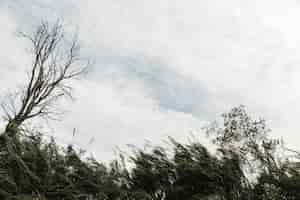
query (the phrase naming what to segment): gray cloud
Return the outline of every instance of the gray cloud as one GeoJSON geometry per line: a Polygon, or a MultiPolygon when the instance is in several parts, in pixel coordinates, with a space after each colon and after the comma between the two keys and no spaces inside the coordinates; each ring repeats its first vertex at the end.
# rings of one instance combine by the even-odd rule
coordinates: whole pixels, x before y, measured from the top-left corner
{"type": "MultiPolygon", "coordinates": [[[[143,85],[146,93],[152,98],[156,99],[161,109],[178,111],[179,112],[189,113],[201,118],[211,118],[216,116],[211,116],[216,112],[214,105],[216,98],[200,80],[195,80],[180,74],[172,68],[168,66],[168,63],[163,61],[163,58],[148,57],[141,54],[131,54],[127,52],[121,52],[118,54],[109,53],[109,50],[106,50],[107,55],[102,55],[98,57],[97,64],[90,73],[89,78],[96,81],[113,81],[118,84],[118,80],[126,79],[126,82],[136,82],[143,85]]],[[[125,86],[124,81],[120,81],[119,86],[120,88],[125,86]]]]}
{"type": "Polygon", "coordinates": [[[0,62],[1,66],[10,66],[5,68],[1,67],[0,82],[7,87],[15,84],[11,78],[16,72],[21,79],[24,68],[22,63],[27,62],[26,53],[21,51],[26,45],[15,40],[12,34],[16,29],[29,30],[42,19],[55,20],[62,17],[68,26],[78,28],[83,45],[83,55],[95,59],[95,65],[88,76],[75,84],[77,100],[70,108],[70,112],[64,121],[58,125],[57,135],[65,141],[71,141],[69,132],[74,127],[79,129],[78,143],[87,144],[90,137],[95,137],[97,142],[91,150],[100,154],[109,154],[114,145],[123,145],[127,143],[142,144],[145,138],[158,142],[167,134],[183,139],[190,130],[198,130],[201,122],[213,119],[220,113],[237,104],[245,104],[253,114],[264,116],[268,119],[275,133],[286,138],[289,143],[297,145],[298,137],[293,132],[300,130],[296,119],[300,113],[299,68],[300,39],[298,37],[300,29],[296,26],[300,8],[298,3],[292,0],[284,2],[278,0],[272,1],[272,7],[268,0],[239,1],[235,0],[221,2],[212,0],[184,2],[179,0],[155,1],[130,1],[110,0],[96,1],[90,0],[85,2],[77,0],[44,1],[32,0],[25,1],[17,0],[5,0],[0,2],[0,25],[4,27],[0,34],[2,56],[0,62]]]}

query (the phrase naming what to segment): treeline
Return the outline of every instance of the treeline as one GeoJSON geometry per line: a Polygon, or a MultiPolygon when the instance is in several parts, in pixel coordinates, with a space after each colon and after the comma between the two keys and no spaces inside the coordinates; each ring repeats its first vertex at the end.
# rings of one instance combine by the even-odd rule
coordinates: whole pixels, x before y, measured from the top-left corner
{"type": "Polygon", "coordinates": [[[265,134],[265,128],[264,121],[256,121],[251,119],[245,111],[244,107],[236,107],[224,116],[224,123],[218,128],[209,129],[210,137],[215,140],[216,150],[213,154],[199,142],[192,142],[188,144],[183,144],[171,138],[168,147],[156,146],[145,150],[136,148],[129,156],[122,155],[108,166],[101,163],[92,158],[87,158],[82,151],[75,150],[71,145],[65,148],[58,146],[53,139],[47,143],[41,136],[37,134],[15,138],[12,142],[15,153],[7,152],[5,145],[8,141],[1,135],[0,180],[0,199],[23,199],[72,200],[78,199],[121,200],[183,200],[187,199],[228,200],[285,200],[300,199],[300,165],[298,161],[289,157],[276,157],[278,150],[282,151],[282,147],[278,141],[268,139],[265,134]]]}
{"type": "Polygon", "coordinates": [[[134,148],[131,153],[125,155],[121,153],[119,157],[107,165],[91,157],[86,157],[83,151],[76,149],[71,145],[64,148],[56,144],[54,140],[45,140],[40,132],[26,129],[27,122],[36,119],[44,118],[49,119],[55,118],[59,112],[55,106],[61,98],[71,97],[71,86],[69,80],[76,77],[84,72],[86,68],[79,56],[79,48],[75,39],[69,41],[63,33],[62,27],[59,23],[52,25],[43,22],[32,34],[21,34],[32,42],[32,57],[33,63],[29,76],[28,81],[20,91],[1,105],[7,123],[5,129],[0,136],[0,199],[10,200],[151,200],[300,200],[300,154],[296,151],[286,148],[281,140],[273,139],[268,136],[269,131],[264,120],[260,119],[253,119],[246,111],[244,106],[235,107],[223,115],[221,122],[212,123],[203,129],[212,143],[212,147],[206,147],[199,141],[192,141],[186,144],[170,138],[167,146],[154,146],[147,149],[134,148]]]}

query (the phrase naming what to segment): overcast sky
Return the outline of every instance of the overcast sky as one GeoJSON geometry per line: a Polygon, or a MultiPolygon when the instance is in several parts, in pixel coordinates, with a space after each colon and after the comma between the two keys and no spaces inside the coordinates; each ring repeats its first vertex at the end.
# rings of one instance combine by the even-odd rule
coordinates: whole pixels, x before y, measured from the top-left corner
{"type": "Polygon", "coordinates": [[[95,64],[84,78],[75,83],[75,93],[76,101],[65,106],[69,111],[64,120],[53,127],[53,134],[63,143],[73,142],[93,153],[99,158],[108,159],[116,146],[124,147],[127,143],[141,145],[147,140],[157,143],[169,135],[184,141],[191,131],[198,132],[204,122],[214,120],[233,106],[241,104],[246,105],[250,113],[265,118],[276,137],[283,137],[293,148],[300,145],[300,73],[300,2],[295,0],[229,0],[225,1],[219,0],[88,0],[0,0],[0,91],[3,92],[21,83],[24,76],[24,70],[28,69],[30,61],[26,50],[27,44],[16,37],[16,32],[22,30],[30,30],[42,20],[50,20],[63,19],[66,26],[77,30],[83,47],[83,55],[93,60],[95,64]],[[76,137],[72,138],[72,128],[78,129],[76,137]]]}

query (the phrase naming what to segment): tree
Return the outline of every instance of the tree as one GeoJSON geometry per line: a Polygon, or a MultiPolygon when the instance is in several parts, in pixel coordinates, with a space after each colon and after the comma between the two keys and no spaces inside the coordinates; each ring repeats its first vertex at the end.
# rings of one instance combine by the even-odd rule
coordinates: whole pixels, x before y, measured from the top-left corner
{"type": "Polygon", "coordinates": [[[4,135],[5,134],[11,134],[12,136],[16,134],[16,130],[27,120],[40,117],[51,118],[55,118],[57,113],[55,106],[59,99],[67,96],[72,97],[70,82],[68,81],[75,78],[83,73],[87,68],[88,64],[82,64],[79,54],[80,48],[76,37],[70,40],[65,35],[62,24],[58,22],[52,25],[46,22],[38,26],[35,32],[32,34],[21,33],[21,36],[30,41],[32,46],[32,64],[27,83],[19,93],[16,99],[8,104],[2,104],[2,108],[5,113],[5,117],[8,121],[4,135]]]}
{"type": "Polygon", "coordinates": [[[163,147],[155,147],[149,151],[137,149],[130,158],[133,165],[130,171],[127,179],[129,184],[128,191],[133,195],[130,199],[168,200],[179,200],[183,199],[194,200],[203,199],[230,200],[234,199],[238,200],[242,199],[245,185],[243,183],[245,179],[241,166],[240,161],[237,157],[226,155],[219,157],[210,153],[203,145],[197,142],[192,142],[188,144],[182,144],[171,138],[172,147],[170,151],[163,147]]]}
{"type": "Polygon", "coordinates": [[[28,163],[24,157],[26,150],[20,138],[24,124],[29,120],[40,118],[52,119],[57,117],[58,111],[55,106],[62,97],[72,97],[71,91],[70,80],[75,78],[83,73],[87,68],[88,64],[82,64],[79,54],[80,49],[76,37],[73,37],[71,40],[65,36],[62,24],[58,22],[52,25],[46,22],[38,26],[32,34],[21,33],[21,36],[28,40],[31,44],[32,65],[29,74],[28,81],[12,100],[2,104],[1,107],[5,114],[4,118],[7,120],[5,131],[0,136],[0,159],[4,162],[0,165],[3,176],[9,181],[13,188],[12,192],[17,193],[25,185],[29,186],[25,190],[33,190],[39,187],[42,180],[34,173],[32,168],[28,163]]]}
{"type": "Polygon", "coordinates": [[[231,109],[229,112],[222,115],[223,123],[220,125],[216,123],[213,123],[209,126],[205,127],[206,132],[213,142],[213,143],[217,145],[219,152],[223,153],[233,153],[237,155],[241,160],[244,166],[244,168],[247,167],[253,172],[256,173],[261,170],[268,170],[272,171],[277,169],[279,164],[276,159],[276,153],[281,143],[281,141],[277,139],[271,139],[267,134],[271,131],[267,127],[264,119],[253,119],[247,112],[244,106],[239,106],[231,109]]]}
{"type": "MultiPolygon", "coordinates": [[[[299,182],[300,178],[299,161],[299,152],[284,147],[283,142],[277,139],[273,139],[268,136],[269,130],[264,119],[253,119],[247,112],[244,106],[239,106],[231,109],[229,112],[222,115],[223,119],[223,123],[219,125],[215,123],[207,128],[206,129],[208,135],[218,147],[218,151],[223,155],[233,155],[239,160],[239,164],[247,177],[242,186],[248,191],[246,194],[247,199],[258,199],[265,200],[270,199],[274,200],[287,199],[299,199],[299,192],[300,186],[299,182]],[[287,150],[297,156],[290,160],[286,154],[286,150],[287,150]],[[281,157],[277,154],[280,149],[281,157]]],[[[228,163],[231,165],[232,161],[228,163]]]]}

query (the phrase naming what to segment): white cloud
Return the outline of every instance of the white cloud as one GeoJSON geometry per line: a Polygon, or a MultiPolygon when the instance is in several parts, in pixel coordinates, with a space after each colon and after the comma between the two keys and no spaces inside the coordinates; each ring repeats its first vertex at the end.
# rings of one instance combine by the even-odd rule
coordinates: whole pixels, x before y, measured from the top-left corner
{"type": "Polygon", "coordinates": [[[69,137],[69,141],[72,140],[70,134],[73,128],[77,127],[76,135],[73,139],[74,143],[90,151],[96,152],[97,157],[111,155],[113,149],[118,146],[124,149],[127,144],[134,144],[141,146],[146,139],[156,144],[160,143],[169,136],[175,137],[185,142],[191,131],[199,131],[202,125],[201,121],[189,114],[178,112],[162,110],[154,100],[150,98],[143,92],[143,88],[136,84],[131,83],[123,88],[113,84],[97,83],[90,81],[81,81],[76,88],[77,101],[71,107],[72,112],[67,115],[64,121],[61,125],[62,132],[57,132],[56,137],[63,138],[69,137]],[[90,140],[94,140],[93,144],[89,144],[90,140]],[[63,133],[69,133],[66,135],[58,135],[63,133]]]}
{"type": "MultiPolygon", "coordinates": [[[[20,6],[21,0],[11,4],[10,13],[19,23],[8,22],[16,26],[42,18],[53,18],[63,16],[67,23],[78,25],[85,48],[85,52],[97,61],[93,72],[88,80],[81,82],[78,88],[78,99],[65,123],[61,125],[66,133],[75,126],[80,129],[78,139],[88,143],[89,138],[95,136],[95,151],[107,151],[115,145],[122,145],[126,143],[142,143],[145,138],[157,141],[166,133],[180,136],[180,132],[187,132],[191,129],[197,129],[202,120],[209,119],[234,105],[246,104],[252,112],[264,116],[270,121],[275,133],[281,134],[294,146],[299,145],[296,133],[300,128],[297,122],[297,117],[300,113],[299,67],[299,41],[298,37],[300,30],[297,26],[300,10],[299,3],[293,0],[285,1],[272,1],[268,0],[246,1],[231,0],[222,2],[214,0],[185,2],[177,0],[155,1],[88,0],[83,3],[77,0],[60,2],[56,4],[51,1],[40,2],[32,0],[32,4],[20,6]],[[34,7],[36,12],[29,14],[34,7]],[[157,59],[164,61],[156,63],[157,59]]],[[[10,38],[4,41],[15,41],[10,38]]],[[[7,54],[13,53],[7,50],[7,54]]]]}
{"type": "MultiPolygon", "coordinates": [[[[9,13],[5,10],[0,8],[0,24],[1,28],[0,35],[0,69],[0,101],[2,101],[4,96],[11,92],[13,92],[25,79],[24,75],[26,66],[27,68],[30,61],[27,57],[25,50],[26,45],[22,40],[17,39],[17,24],[9,13]]],[[[1,117],[0,122],[0,130],[3,129],[3,122],[1,117]]]]}

